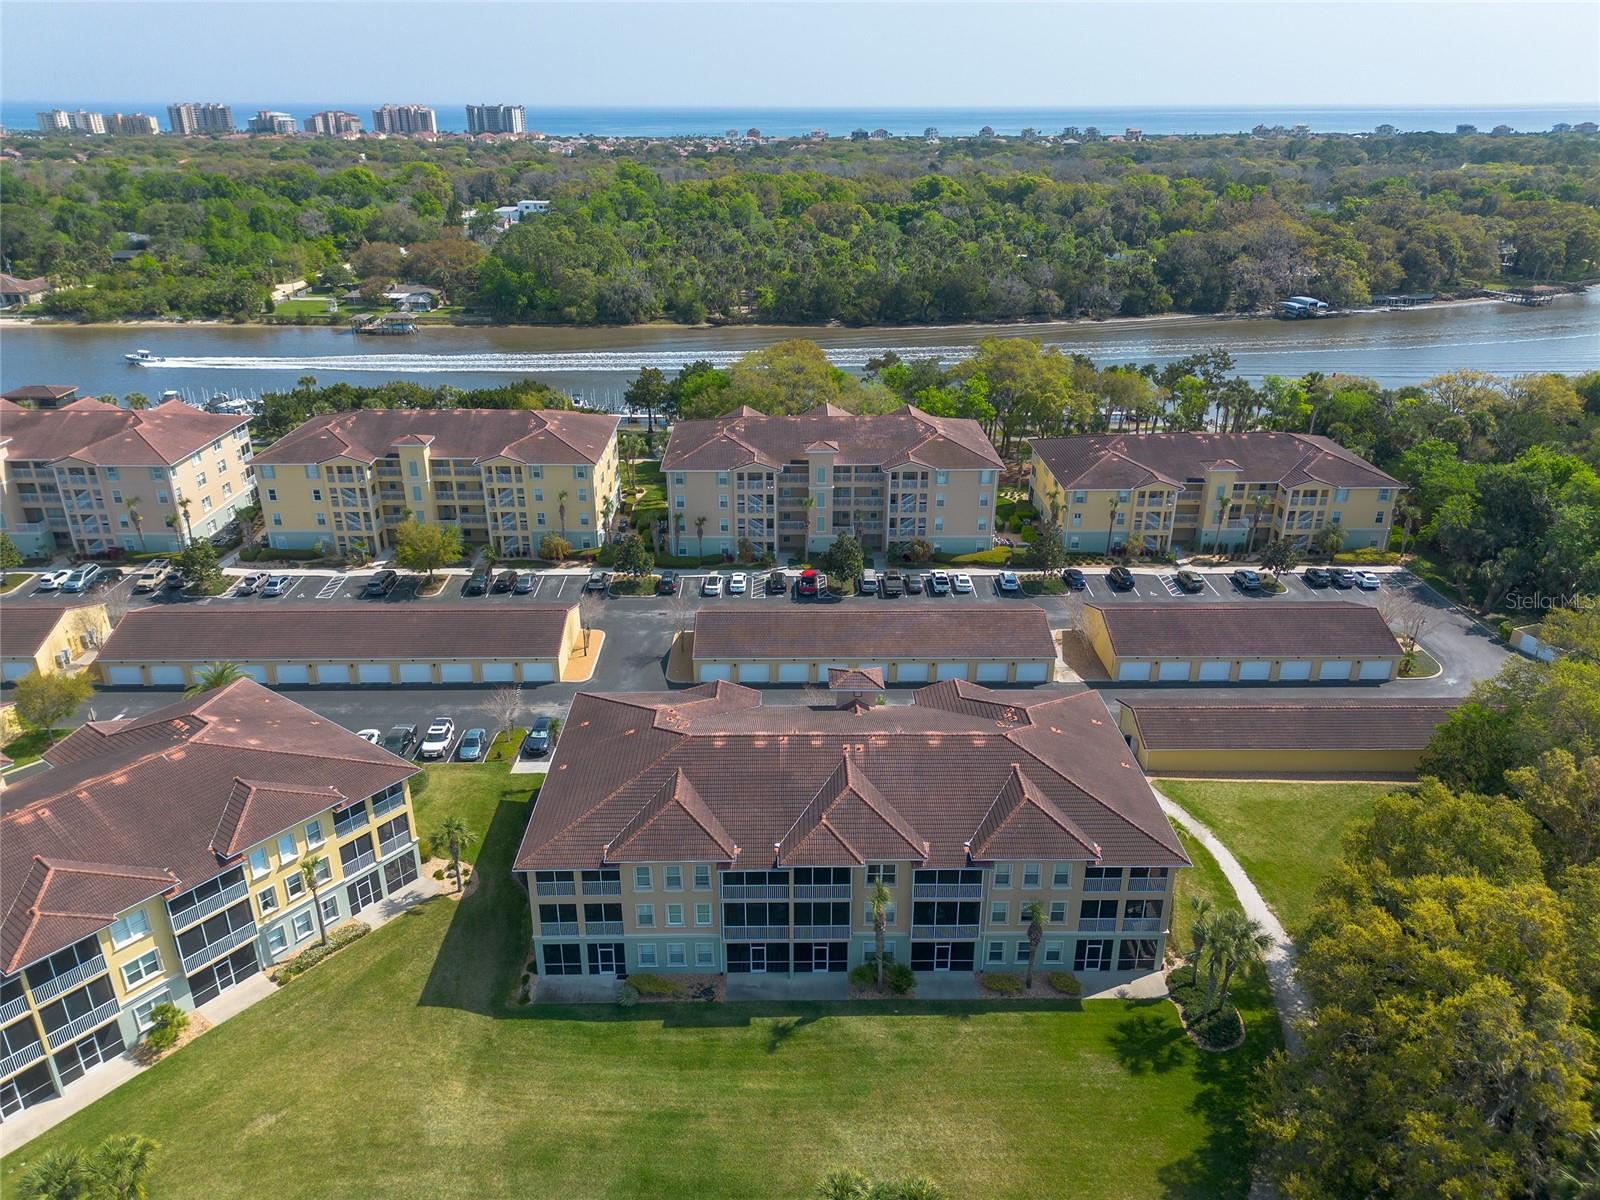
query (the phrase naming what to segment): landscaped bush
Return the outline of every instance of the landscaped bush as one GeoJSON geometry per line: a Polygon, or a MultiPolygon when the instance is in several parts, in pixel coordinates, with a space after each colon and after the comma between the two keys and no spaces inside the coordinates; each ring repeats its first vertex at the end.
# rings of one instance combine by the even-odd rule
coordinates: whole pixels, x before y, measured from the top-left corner
{"type": "Polygon", "coordinates": [[[1498,625],[1498,631],[1502,639],[1509,643],[1511,641],[1515,631],[1514,623],[1508,619],[1502,619],[1498,625]]]}
{"type": "Polygon", "coordinates": [[[1082,994],[1082,984],[1072,973],[1061,971],[1049,972],[1046,978],[1051,988],[1060,994],[1075,997],[1082,994]]]}
{"type": "Polygon", "coordinates": [[[619,1007],[626,1008],[634,1007],[639,1003],[640,992],[631,979],[628,983],[623,984],[619,990],[617,1001],[619,1007]]]}
{"type": "Polygon", "coordinates": [[[246,562],[301,562],[317,560],[324,557],[321,551],[314,549],[281,549],[249,547],[239,551],[239,560],[246,562]]]}
{"type": "Polygon", "coordinates": [[[345,925],[329,934],[326,945],[318,944],[296,955],[271,975],[273,982],[282,985],[307,970],[333,953],[370,932],[371,927],[364,923],[357,921],[345,925]]]}
{"type": "Polygon", "coordinates": [[[1398,563],[1400,559],[1399,553],[1378,547],[1367,547],[1338,553],[1333,556],[1333,562],[1342,565],[1392,565],[1398,563]]]}
{"type": "Polygon", "coordinates": [[[985,971],[982,976],[982,987],[987,991],[1002,995],[1017,995],[1024,991],[1024,979],[1016,973],[985,971]]]}
{"type": "Polygon", "coordinates": [[[1200,1044],[1210,1049],[1222,1049],[1236,1045],[1243,1033],[1242,1017],[1231,1002],[1225,1003],[1213,1011],[1202,1016],[1206,995],[1206,985],[1191,965],[1172,970],[1168,976],[1168,990],[1170,998],[1178,1005],[1190,1030],[1200,1044]]]}
{"type": "Polygon", "coordinates": [[[145,1043],[152,1051],[163,1051],[173,1047],[190,1023],[190,1016],[170,1002],[155,1006],[151,1014],[152,1025],[145,1037],[145,1043]]]}
{"type": "Polygon", "coordinates": [[[640,996],[669,997],[677,993],[677,985],[667,978],[652,973],[630,974],[627,982],[640,996]]]}
{"type": "Polygon", "coordinates": [[[896,962],[888,965],[885,975],[887,983],[891,992],[897,995],[908,995],[915,989],[915,976],[909,965],[896,962]]]}
{"type": "Polygon", "coordinates": [[[986,550],[954,555],[935,555],[936,561],[957,565],[987,566],[994,567],[1004,566],[1010,563],[1013,551],[1011,547],[996,546],[986,550]]]}
{"type": "Polygon", "coordinates": [[[442,867],[433,871],[433,878],[439,881],[443,881],[446,873],[442,867]]]}
{"type": "Polygon", "coordinates": [[[850,969],[848,978],[850,983],[857,988],[868,989],[874,987],[876,983],[876,964],[871,962],[864,962],[850,969]]]}

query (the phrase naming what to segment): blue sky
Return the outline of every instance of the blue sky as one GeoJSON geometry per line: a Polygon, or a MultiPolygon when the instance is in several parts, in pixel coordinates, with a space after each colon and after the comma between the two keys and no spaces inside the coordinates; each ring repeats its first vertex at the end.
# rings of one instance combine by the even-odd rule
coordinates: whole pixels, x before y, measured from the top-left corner
{"type": "Polygon", "coordinates": [[[132,100],[271,98],[277,102],[408,100],[453,104],[478,99],[539,105],[918,106],[1512,104],[1600,102],[1600,3],[1564,3],[1117,3],[621,3],[434,2],[430,0],[190,0],[6,0],[0,7],[0,83],[7,99],[78,103],[132,100]]]}

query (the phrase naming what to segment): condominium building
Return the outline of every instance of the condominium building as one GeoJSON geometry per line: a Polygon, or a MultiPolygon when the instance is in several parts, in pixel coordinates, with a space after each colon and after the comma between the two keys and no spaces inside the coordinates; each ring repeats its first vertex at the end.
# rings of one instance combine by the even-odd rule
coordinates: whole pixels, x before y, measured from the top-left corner
{"type": "Polygon", "coordinates": [[[391,530],[409,515],[423,522],[457,525],[468,542],[488,543],[505,556],[528,556],[546,533],[559,533],[578,549],[601,545],[618,503],[616,416],[566,410],[368,410],[315,417],[258,454],[254,461],[266,531],[273,547],[310,548],[322,542],[341,553],[358,541],[374,552],[391,545],[391,530]]]}
{"type": "Polygon", "coordinates": [[[113,135],[132,136],[153,136],[159,134],[159,124],[155,116],[139,113],[113,113],[106,118],[107,131],[113,135]]]}
{"type": "Polygon", "coordinates": [[[125,410],[89,397],[48,409],[28,408],[0,399],[0,526],[26,555],[50,555],[67,548],[81,554],[100,554],[117,547],[127,550],[177,550],[187,534],[202,538],[223,529],[252,498],[251,447],[246,416],[208,414],[177,402],[142,411],[125,410]]]}
{"type": "Polygon", "coordinates": [[[0,828],[0,1117],[43,1102],[139,1040],[160,1003],[191,1010],[317,941],[319,926],[333,928],[415,881],[419,872],[407,781],[418,768],[253,682],[242,680],[138,718],[90,722],[44,754],[49,768],[5,789],[0,828]],[[319,859],[311,886],[300,868],[319,859]]]}
{"type": "Polygon", "coordinates": [[[350,137],[361,135],[362,125],[360,118],[354,114],[339,110],[327,110],[313,114],[304,121],[304,132],[325,136],[350,137]]]}
{"type": "Polygon", "coordinates": [[[55,109],[36,113],[36,119],[40,131],[48,133],[63,132],[104,135],[108,132],[106,118],[102,113],[55,109]]]}
{"type": "Polygon", "coordinates": [[[1056,514],[1067,549],[1094,552],[1123,548],[1161,552],[1177,549],[1241,548],[1255,535],[1257,545],[1278,534],[1305,546],[1328,525],[1342,529],[1345,549],[1386,545],[1402,483],[1326,437],[1276,432],[1224,433],[1180,433],[1112,434],[1032,440],[1031,500],[1042,514],[1056,514]]]}
{"type": "Polygon", "coordinates": [[[526,132],[524,105],[484,104],[466,106],[467,132],[473,135],[487,133],[498,134],[526,132]]]}
{"type": "Polygon", "coordinates": [[[247,120],[246,131],[253,134],[293,135],[298,131],[294,118],[288,113],[259,109],[255,116],[247,120]]]}
{"type": "Polygon", "coordinates": [[[1038,903],[1046,920],[1039,965],[1079,973],[1092,991],[1160,969],[1173,899],[1173,876],[1189,862],[1144,777],[1095,692],[1045,696],[992,692],[958,679],[917,690],[911,704],[875,705],[847,690],[838,706],[763,705],[760,692],[722,681],[668,694],[579,694],[516,858],[530,897],[535,960],[542,975],[622,975],[637,971],[792,974],[845,971],[875,954],[871,894],[879,882],[889,890],[887,955],[919,971],[958,972],[1025,966],[1030,905],[1038,903]]]}
{"type": "Polygon", "coordinates": [[[824,404],[797,416],[770,416],[746,406],[715,420],[680,421],[673,430],[661,464],[667,480],[671,543],[676,553],[736,552],[742,540],[774,556],[799,556],[824,549],[841,533],[854,533],[868,550],[924,538],[936,551],[958,553],[990,548],[1002,460],[975,420],[934,417],[912,406],[883,415],[857,416],[835,405],[824,404]]]}
{"type": "Polygon", "coordinates": [[[217,103],[180,103],[168,105],[169,131],[180,136],[221,136],[236,133],[231,106],[217,103]]]}
{"type": "Polygon", "coordinates": [[[433,134],[438,131],[436,114],[432,108],[416,104],[398,105],[387,104],[373,110],[373,129],[376,133],[398,135],[433,134]]]}

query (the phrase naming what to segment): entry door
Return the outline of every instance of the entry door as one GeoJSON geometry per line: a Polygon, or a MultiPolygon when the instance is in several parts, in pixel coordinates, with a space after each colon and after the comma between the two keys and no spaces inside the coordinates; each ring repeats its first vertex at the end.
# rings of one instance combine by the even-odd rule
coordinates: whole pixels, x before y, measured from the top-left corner
{"type": "Polygon", "coordinates": [[[951,969],[952,955],[952,945],[948,943],[936,943],[933,948],[933,971],[947,972],[951,969]]]}
{"type": "Polygon", "coordinates": [[[767,973],[767,947],[763,945],[751,945],[750,950],[750,973],[767,973]]]}
{"type": "Polygon", "coordinates": [[[617,969],[617,959],[614,943],[602,943],[593,946],[592,965],[595,974],[611,975],[615,974],[617,969]]]}
{"type": "Polygon", "coordinates": [[[830,946],[826,943],[815,943],[811,948],[811,968],[813,972],[824,973],[828,972],[830,968],[830,946]]]}
{"type": "Polygon", "coordinates": [[[382,893],[377,871],[373,871],[348,886],[347,892],[352,914],[358,912],[381,898],[382,893]]]}

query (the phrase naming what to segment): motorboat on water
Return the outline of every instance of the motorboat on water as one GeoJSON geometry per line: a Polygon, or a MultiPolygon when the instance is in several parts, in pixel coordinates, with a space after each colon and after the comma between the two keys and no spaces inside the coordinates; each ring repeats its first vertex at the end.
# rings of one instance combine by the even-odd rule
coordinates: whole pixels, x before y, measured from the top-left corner
{"type": "Polygon", "coordinates": [[[157,355],[146,349],[138,349],[124,355],[125,360],[131,364],[138,365],[149,365],[164,362],[163,356],[157,355]]]}

